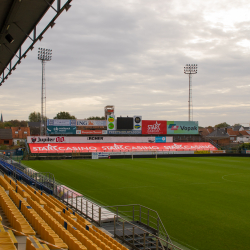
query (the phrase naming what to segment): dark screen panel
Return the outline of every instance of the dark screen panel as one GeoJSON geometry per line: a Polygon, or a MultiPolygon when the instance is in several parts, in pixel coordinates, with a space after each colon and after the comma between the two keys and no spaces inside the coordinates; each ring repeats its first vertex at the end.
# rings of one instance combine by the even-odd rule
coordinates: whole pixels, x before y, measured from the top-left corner
{"type": "Polygon", "coordinates": [[[117,127],[118,131],[120,129],[133,129],[133,117],[117,117],[117,127]]]}

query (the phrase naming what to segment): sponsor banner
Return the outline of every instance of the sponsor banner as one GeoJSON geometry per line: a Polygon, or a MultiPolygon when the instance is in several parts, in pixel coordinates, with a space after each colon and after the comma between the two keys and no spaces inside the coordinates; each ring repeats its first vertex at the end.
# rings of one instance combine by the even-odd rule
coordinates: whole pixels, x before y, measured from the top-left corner
{"type": "Polygon", "coordinates": [[[198,121],[167,121],[167,134],[199,134],[198,125],[198,121]]]}
{"type": "Polygon", "coordinates": [[[133,129],[136,130],[142,130],[142,116],[134,116],[133,119],[133,129]]]}
{"type": "Polygon", "coordinates": [[[88,134],[92,135],[99,134],[107,134],[107,131],[105,130],[77,130],[81,132],[78,134],[88,134]]]}
{"type": "Polygon", "coordinates": [[[108,130],[107,133],[110,134],[121,134],[119,135],[126,134],[139,134],[143,133],[139,130],[108,130]]]}
{"type": "Polygon", "coordinates": [[[165,143],[166,141],[166,137],[155,137],[155,142],[158,143],[165,143]]]}
{"type": "Polygon", "coordinates": [[[88,127],[95,126],[105,126],[107,125],[107,121],[105,120],[91,120],[77,119],[77,126],[90,126],[88,127]]]}
{"type": "Polygon", "coordinates": [[[47,126],[47,133],[50,134],[76,134],[76,127],[68,126],[47,126]]]}
{"type": "Polygon", "coordinates": [[[74,126],[72,127],[76,126],[76,120],[60,119],[47,119],[47,126],[74,126]]]}
{"type": "Polygon", "coordinates": [[[127,143],[67,143],[63,144],[57,143],[43,143],[45,144],[39,143],[30,143],[29,146],[32,153],[61,153],[84,152],[111,152],[142,151],[184,151],[201,151],[218,150],[212,144],[205,142],[189,142],[185,143],[127,143]]]}
{"type": "Polygon", "coordinates": [[[107,115],[107,129],[108,131],[112,131],[116,130],[115,115],[111,114],[113,115],[107,115]]]}
{"type": "Polygon", "coordinates": [[[210,151],[206,150],[202,150],[198,151],[195,151],[194,154],[210,154],[210,151]]]}
{"type": "MultiPolygon", "coordinates": [[[[177,154],[194,154],[194,151],[130,151],[126,152],[99,152],[95,153],[98,154],[99,158],[108,158],[109,155],[132,155],[130,156],[135,155],[160,155],[177,154]]],[[[92,154],[94,154],[93,152],[92,154]]]]}
{"type": "Polygon", "coordinates": [[[92,159],[99,159],[98,153],[96,152],[92,152],[92,159]]]}
{"type": "Polygon", "coordinates": [[[142,134],[167,134],[167,122],[162,120],[142,120],[142,134]]]}
{"type": "Polygon", "coordinates": [[[226,153],[226,150],[212,150],[214,151],[209,151],[214,154],[219,153],[226,153]]]}
{"type": "Polygon", "coordinates": [[[136,137],[138,136],[132,137],[126,137],[108,136],[94,135],[90,135],[88,136],[78,136],[80,137],[74,136],[70,137],[70,136],[30,136],[27,137],[27,142],[30,143],[87,143],[92,142],[97,143],[101,142],[102,143],[119,143],[117,142],[126,143],[154,143],[155,141],[155,137],[136,137]]]}

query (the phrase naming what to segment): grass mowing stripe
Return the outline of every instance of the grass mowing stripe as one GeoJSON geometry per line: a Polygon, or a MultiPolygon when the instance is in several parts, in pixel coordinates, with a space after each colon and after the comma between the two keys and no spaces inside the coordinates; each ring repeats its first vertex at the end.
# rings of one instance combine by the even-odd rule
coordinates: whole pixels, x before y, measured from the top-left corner
{"type": "Polygon", "coordinates": [[[250,219],[249,215],[250,207],[250,163],[249,158],[233,157],[203,157],[191,158],[182,158],[134,159],[97,160],[99,161],[87,160],[34,161],[27,161],[25,164],[41,172],[53,172],[57,180],[100,203],[109,205],[140,204],[153,209],[158,212],[169,234],[174,239],[179,239],[180,243],[190,248],[202,250],[219,249],[249,249],[250,241],[248,234],[250,230],[250,219]],[[231,181],[224,180],[222,176],[227,176],[231,181]]]}

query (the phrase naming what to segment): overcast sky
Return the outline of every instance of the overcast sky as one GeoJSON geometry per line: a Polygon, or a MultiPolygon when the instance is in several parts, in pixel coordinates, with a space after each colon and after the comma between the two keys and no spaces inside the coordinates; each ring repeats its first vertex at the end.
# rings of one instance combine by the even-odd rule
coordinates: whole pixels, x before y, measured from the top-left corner
{"type": "MultiPolygon", "coordinates": [[[[63,12],[56,21],[56,25],[45,33],[44,38],[41,42],[37,42],[35,48],[27,56],[8,79],[0,88],[1,110],[5,121],[13,119],[26,120],[32,111],[41,112],[41,82],[42,68],[41,63],[37,58],[38,47],[53,49],[53,58],[46,65],[47,117],[52,118],[60,111],[66,111],[80,119],[86,118],[90,116],[104,116],[104,105],[115,105],[115,116],[123,116],[142,115],[143,119],[156,119],[182,121],[188,120],[188,75],[183,74],[185,64],[198,64],[198,73],[192,77],[193,92],[193,120],[198,121],[201,126],[215,125],[222,122],[226,122],[232,125],[236,123],[249,123],[250,93],[249,69],[250,41],[250,2],[246,0],[222,0],[218,1],[210,0],[205,1],[191,0],[129,0],[125,1],[109,0],[72,0],[72,6],[68,12],[63,12]]],[[[44,27],[52,18],[53,11],[49,11],[41,22],[39,27],[44,27]]]]}

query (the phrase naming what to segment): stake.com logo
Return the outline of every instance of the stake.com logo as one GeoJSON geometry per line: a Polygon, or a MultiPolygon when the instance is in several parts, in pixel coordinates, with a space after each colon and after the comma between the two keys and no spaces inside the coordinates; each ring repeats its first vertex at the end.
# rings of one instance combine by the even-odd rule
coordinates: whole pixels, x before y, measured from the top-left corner
{"type": "Polygon", "coordinates": [[[178,130],[179,126],[178,126],[175,124],[170,124],[168,128],[172,130],[178,130]]]}

